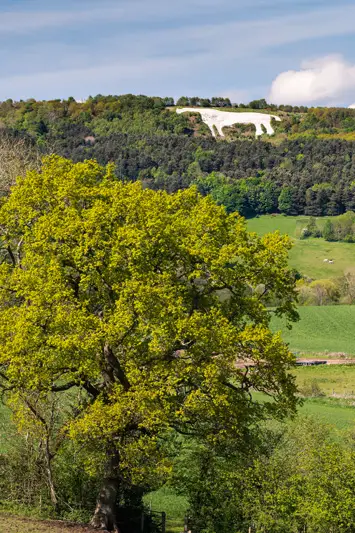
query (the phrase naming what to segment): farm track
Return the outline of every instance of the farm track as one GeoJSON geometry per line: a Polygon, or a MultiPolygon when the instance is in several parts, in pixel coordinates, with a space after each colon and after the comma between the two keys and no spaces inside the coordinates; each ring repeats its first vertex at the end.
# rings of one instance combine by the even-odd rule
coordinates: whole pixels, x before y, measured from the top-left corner
{"type": "MultiPolygon", "coordinates": [[[[297,366],[308,366],[329,365],[355,365],[355,359],[338,359],[326,358],[322,359],[312,358],[305,359],[298,359],[296,363],[297,366]]],[[[253,367],[256,365],[252,362],[244,362],[236,363],[236,368],[244,368],[253,367]]]]}
{"type": "Polygon", "coordinates": [[[98,531],[88,526],[65,521],[43,520],[44,521],[27,518],[22,518],[6,514],[0,514],[0,533],[47,533],[51,532],[56,533],[94,533],[98,531]]]}

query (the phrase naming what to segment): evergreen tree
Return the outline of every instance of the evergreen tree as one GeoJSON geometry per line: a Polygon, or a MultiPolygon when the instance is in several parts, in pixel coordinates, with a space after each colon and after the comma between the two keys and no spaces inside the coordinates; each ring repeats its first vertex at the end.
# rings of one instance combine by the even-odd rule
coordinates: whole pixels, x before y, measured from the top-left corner
{"type": "Polygon", "coordinates": [[[323,229],[323,236],[326,241],[334,241],[335,239],[335,237],[334,228],[332,223],[328,218],[323,229]]]}

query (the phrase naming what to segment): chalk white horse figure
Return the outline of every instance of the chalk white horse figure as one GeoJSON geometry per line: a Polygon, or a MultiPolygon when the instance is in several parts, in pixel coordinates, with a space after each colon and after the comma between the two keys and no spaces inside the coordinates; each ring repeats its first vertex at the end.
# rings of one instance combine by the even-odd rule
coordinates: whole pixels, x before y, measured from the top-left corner
{"type": "Polygon", "coordinates": [[[261,126],[264,126],[268,134],[272,135],[275,132],[271,125],[271,120],[281,121],[280,117],[272,115],[261,113],[248,112],[244,113],[220,111],[214,109],[204,108],[181,108],[176,110],[179,114],[188,112],[193,113],[198,113],[201,115],[202,119],[209,127],[214,137],[216,137],[214,126],[215,126],[220,136],[224,138],[223,128],[226,126],[231,126],[235,124],[254,124],[256,128],[256,137],[261,136],[264,132],[261,126]]]}

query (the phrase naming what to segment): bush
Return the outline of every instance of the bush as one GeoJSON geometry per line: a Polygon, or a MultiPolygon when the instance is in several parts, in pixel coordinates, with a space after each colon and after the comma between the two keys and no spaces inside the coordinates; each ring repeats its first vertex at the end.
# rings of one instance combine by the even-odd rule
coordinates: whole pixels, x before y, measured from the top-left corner
{"type": "Polygon", "coordinates": [[[317,381],[313,380],[308,383],[305,384],[304,387],[300,388],[300,393],[305,397],[314,398],[318,398],[323,397],[326,395],[325,394],[321,389],[317,381]]]}

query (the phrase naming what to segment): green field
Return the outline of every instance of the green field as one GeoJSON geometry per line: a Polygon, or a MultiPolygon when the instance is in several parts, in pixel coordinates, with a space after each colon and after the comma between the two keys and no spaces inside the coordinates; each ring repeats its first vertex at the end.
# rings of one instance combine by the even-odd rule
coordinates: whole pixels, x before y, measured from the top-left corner
{"type": "Polygon", "coordinates": [[[167,521],[167,532],[179,533],[183,530],[184,522],[184,518],[188,509],[188,503],[186,497],[179,495],[172,489],[168,487],[162,487],[161,489],[147,494],[144,498],[145,505],[153,511],[158,512],[164,511],[166,513],[167,521]]]}
{"type": "Polygon", "coordinates": [[[286,320],[282,318],[273,317],[271,326],[274,331],[282,331],[284,340],[290,345],[291,350],[298,352],[314,353],[321,352],[327,353],[338,352],[355,355],[355,306],[337,305],[332,306],[307,306],[299,308],[300,321],[292,325],[292,330],[288,330],[286,326],[286,320]]]}
{"type": "MultiPolygon", "coordinates": [[[[304,240],[299,239],[302,230],[308,222],[309,217],[300,216],[298,217],[288,217],[280,215],[268,215],[255,218],[247,221],[248,229],[261,235],[278,230],[283,234],[288,234],[294,242],[294,246],[290,253],[290,265],[303,274],[315,279],[324,279],[342,276],[344,272],[349,269],[355,268],[355,243],[328,242],[321,238],[317,239],[312,238],[304,240]],[[324,263],[324,259],[332,259],[334,264],[324,263]]],[[[324,224],[326,219],[331,217],[317,218],[317,223],[320,227],[324,224]]]]}
{"type": "MultiPolygon", "coordinates": [[[[303,405],[298,408],[298,417],[312,417],[317,421],[323,423],[328,424],[339,430],[347,430],[355,428],[355,408],[352,403],[343,399],[325,398],[311,398],[305,399],[303,405]]],[[[260,392],[253,392],[253,398],[259,402],[269,401],[271,400],[260,392]]]]}
{"type": "Polygon", "coordinates": [[[339,403],[338,406],[335,401],[319,400],[315,399],[313,400],[307,400],[301,408],[300,410],[300,414],[314,417],[318,422],[322,422],[333,426],[340,430],[350,430],[355,428],[355,408],[351,406],[346,406],[339,403]]]}
{"type": "Polygon", "coordinates": [[[313,383],[317,383],[320,391],[328,396],[336,395],[334,396],[355,397],[355,365],[323,365],[325,366],[307,367],[298,367],[294,372],[296,376],[298,387],[302,390],[304,389],[313,383]]]}

